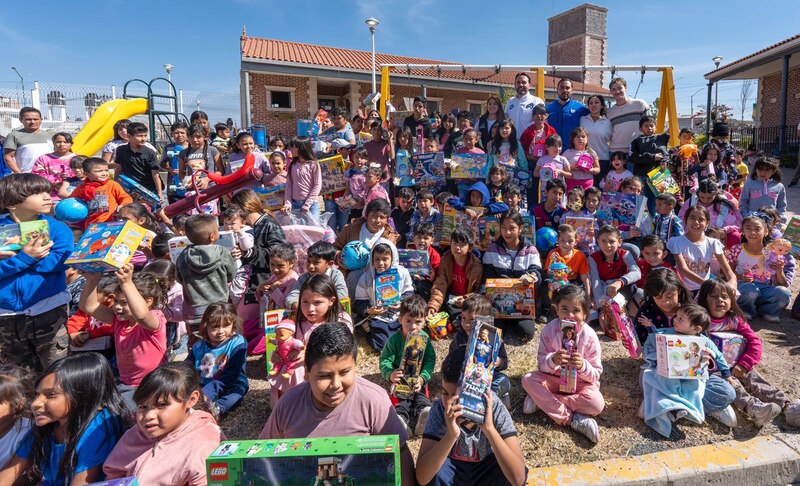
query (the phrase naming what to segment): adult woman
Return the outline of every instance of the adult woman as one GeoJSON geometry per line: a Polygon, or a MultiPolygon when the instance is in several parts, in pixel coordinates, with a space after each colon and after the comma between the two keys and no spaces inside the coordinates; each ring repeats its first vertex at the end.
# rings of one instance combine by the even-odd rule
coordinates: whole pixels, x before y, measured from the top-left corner
{"type": "Polygon", "coordinates": [[[600,173],[594,176],[595,185],[599,185],[600,181],[604,178],[610,168],[610,153],[609,146],[612,134],[612,126],[610,121],[606,117],[606,111],[605,98],[601,95],[592,95],[587,99],[587,104],[590,114],[581,117],[579,126],[588,132],[589,142],[589,147],[594,150],[598,157],[600,165],[600,173]]]}
{"type": "Polygon", "coordinates": [[[443,150],[448,138],[458,132],[456,118],[452,113],[447,113],[443,118],[440,125],[435,134],[435,137],[439,144],[439,149],[443,150]]]}
{"type": "Polygon", "coordinates": [[[112,162],[117,147],[128,142],[127,127],[131,122],[127,119],[123,119],[116,122],[113,128],[114,138],[103,147],[101,157],[107,162],[112,162]]]}
{"type": "Polygon", "coordinates": [[[502,102],[498,96],[492,95],[487,99],[487,112],[480,116],[475,128],[480,134],[481,143],[484,148],[488,147],[488,142],[492,139],[491,132],[492,126],[497,122],[505,119],[505,114],[502,108],[502,102]]]}
{"type": "Polygon", "coordinates": [[[622,78],[613,78],[609,87],[616,104],[607,111],[607,115],[612,127],[612,134],[610,144],[610,152],[618,151],[629,152],[632,141],[640,135],[639,124],[640,119],[647,114],[649,107],[645,100],[628,98],[626,81],[622,78]]]}

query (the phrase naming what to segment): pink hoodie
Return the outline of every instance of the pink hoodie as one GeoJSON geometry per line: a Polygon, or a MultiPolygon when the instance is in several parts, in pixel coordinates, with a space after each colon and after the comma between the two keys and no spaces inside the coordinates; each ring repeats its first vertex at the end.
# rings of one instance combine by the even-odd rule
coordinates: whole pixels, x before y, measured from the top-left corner
{"type": "Polygon", "coordinates": [[[103,470],[108,479],[136,476],[140,484],[151,486],[206,486],[206,459],[226,437],[217,425],[213,417],[207,412],[197,410],[192,412],[184,424],[159,441],[148,439],[137,425],[124,434],[104,463],[103,470]]]}
{"type": "MultiPolygon", "coordinates": [[[[594,330],[584,321],[576,336],[576,352],[580,353],[583,359],[583,367],[578,370],[578,377],[581,382],[592,383],[598,382],[603,370],[601,359],[601,346],[594,330]]],[[[540,372],[558,375],[560,368],[553,361],[553,355],[563,348],[562,342],[563,336],[560,319],[553,319],[541,331],[538,353],[538,367],[540,372]]]]}

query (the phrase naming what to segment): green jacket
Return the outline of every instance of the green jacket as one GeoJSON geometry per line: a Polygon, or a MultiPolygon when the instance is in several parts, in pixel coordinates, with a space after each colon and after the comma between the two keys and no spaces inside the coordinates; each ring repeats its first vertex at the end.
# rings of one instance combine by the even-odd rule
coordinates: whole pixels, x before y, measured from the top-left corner
{"type": "MultiPolygon", "coordinates": [[[[381,375],[384,379],[389,380],[392,372],[401,367],[404,348],[406,339],[402,336],[402,330],[398,330],[387,341],[381,353],[379,362],[381,375]]],[[[428,383],[434,370],[436,359],[432,343],[429,341],[425,348],[420,375],[424,382],[428,383]]]]}

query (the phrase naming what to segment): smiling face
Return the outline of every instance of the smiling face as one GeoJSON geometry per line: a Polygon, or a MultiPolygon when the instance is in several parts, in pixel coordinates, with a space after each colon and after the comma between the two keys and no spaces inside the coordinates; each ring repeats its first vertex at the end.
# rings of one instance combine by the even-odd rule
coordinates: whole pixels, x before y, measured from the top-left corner
{"type": "Polygon", "coordinates": [[[417,235],[415,234],[413,239],[416,249],[421,250],[428,250],[433,242],[433,237],[430,235],[417,235]]]}
{"type": "Polygon", "coordinates": [[[372,211],[368,213],[366,223],[368,231],[372,233],[376,233],[382,229],[385,228],[388,222],[388,216],[381,211],[372,211]]]}
{"type": "Polygon", "coordinates": [[[585,198],[585,207],[588,211],[593,212],[598,208],[600,203],[600,197],[594,194],[588,194],[585,198]]]}
{"type": "Polygon", "coordinates": [[[461,326],[467,334],[470,334],[475,320],[475,317],[472,311],[467,310],[463,310],[460,318],[461,326]]]}
{"type": "Polygon", "coordinates": [[[645,246],[642,250],[642,256],[648,264],[654,267],[658,266],[662,264],[665,253],[660,245],[653,245],[649,246],[645,246]]]}
{"type": "Polygon", "coordinates": [[[225,325],[219,325],[207,328],[208,340],[209,344],[215,347],[225,342],[233,336],[235,332],[233,323],[228,323],[225,325]]]}
{"type": "Polygon", "coordinates": [[[562,102],[566,102],[571,98],[573,93],[573,89],[571,81],[567,80],[563,80],[558,83],[557,89],[557,93],[559,98],[562,102]]]}
{"type": "Polygon", "coordinates": [[[511,135],[512,129],[510,124],[505,124],[499,129],[500,131],[500,135],[504,140],[508,139],[511,135]]]}
{"type": "Polygon", "coordinates": [[[742,225],[742,233],[748,243],[762,243],[767,232],[766,227],[763,223],[754,219],[749,219],[742,225]]]}
{"type": "MultiPolygon", "coordinates": [[[[120,292],[117,296],[113,308],[113,310],[119,321],[123,322],[132,323],[136,322],[128,304],[128,300],[124,293],[120,292]]],[[[152,308],[153,302],[153,298],[144,298],[148,308],[152,308]]]]}
{"type": "Polygon", "coordinates": [[[36,389],[35,397],[31,404],[31,409],[33,413],[36,426],[41,427],[51,423],[57,423],[62,426],[66,425],[70,409],[70,400],[64,393],[61,387],[57,382],[55,373],[50,373],[41,379],[36,389]]]}
{"type": "Polygon", "coordinates": [[[690,212],[686,217],[686,232],[696,237],[704,233],[708,225],[708,220],[702,212],[696,210],[690,212]]]}
{"type": "Polygon", "coordinates": [[[390,269],[392,265],[392,255],[390,251],[386,253],[373,253],[373,267],[378,274],[382,273],[390,269]]]}
{"type": "Polygon", "coordinates": [[[587,102],[587,106],[591,114],[595,116],[600,116],[601,111],[602,107],[602,103],[600,102],[599,98],[595,97],[591,97],[587,102]]]}
{"type": "Polygon", "coordinates": [[[567,320],[576,322],[579,327],[587,316],[584,308],[578,300],[570,299],[562,299],[554,304],[556,314],[561,321],[567,320]]]}
{"type": "Polygon", "coordinates": [[[606,257],[610,258],[614,256],[619,248],[621,243],[619,239],[616,234],[610,233],[604,233],[599,236],[597,240],[601,250],[606,257]]]}
{"type": "Polygon", "coordinates": [[[294,262],[289,260],[285,260],[280,258],[276,256],[271,256],[269,262],[270,272],[277,278],[279,279],[284,277],[291,271],[294,266],[294,262]]]}
{"type": "Polygon", "coordinates": [[[506,218],[500,226],[500,233],[507,245],[516,245],[519,241],[521,228],[516,222],[509,218],[506,218]]]}
{"type": "Polygon", "coordinates": [[[575,247],[577,241],[576,238],[576,234],[573,232],[565,232],[558,235],[557,240],[557,245],[564,255],[570,255],[575,247]]]}
{"type": "Polygon", "coordinates": [[[518,74],[515,79],[515,89],[518,97],[521,97],[528,93],[530,89],[530,80],[528,76],[523,74],[518,74]]]}
{"type": "Polygon", "coordinates": [[[329,298],[316,292],[306,289],[302,294],[300,300],[300,310],[307,321],[312,324],[323,322],[329,310],[335,303],[335,297],[329,298]]]}
{"type": "Polygon", "coordinates": [[[352,355],[332,357],[325,358],[313,364],[307,372],[306,378],[309,384],[315,406],[321,410],[331,410],[342,404],[353,388],[356,376],[356,362],[352,355]]]}
{"type": "Polygon", "coordinates": [[[420,119],[423,117],[425,110],[425,104],[419,101],[413,104],[413,109],[414,115],[416,119],[420,119]]]}
{"type": "Polygon", "coordinates": [[[483,195],[480,191],[474,190],[469,192],[469,201],[471,206],[479,207],[482,206],[483,199],[483,195]]]}
{"type": "Polygon", "coordinates": [[[182,401],[171,398],[156,397],[145,403],[137,404],[136,411],[136,420],[139,427],[147,438],[153,440],[161,439],[185,423],[189,416],[192,408],[198,401],[200,397],[200,391],[194,391],[187,400],[182,401]]]}
{"type": "Polygon", "coordinates": [[[627,97],[627,89],[625,85],[618,81],[610,86],[610,91],[615,100],[618,104],[622,104],[626,101],[627,97]]]}
{"type": "Polygon", "coordinates": [[[615,157],[611,160],[611,164],[614,169],[620,172],[624,170],[625,170],[625,168],[626,162],[619,157],[615,157]]]}
{"type": "Polygon", "coordinates": [[[664,312],[667,316],[673,315],[679,306],[678,297],[678,292],[675,290],[666,290],[657,296],[653,296],[653,300],[657,307],[664,312]]]}
{"type": "Polygon", "coordinates": [[[312,275],[322,273],[326,271],[333,266],[333,262],[317,257],[308,257],[306,264],[306,268],[309,274],[312,275]]]}
{"type": "MultiPolygon", "coordinates": [[[[251,153],[255,151],[256,145],[252,137],[246,136],[239,141],[238,146],[242,153],[246,155],[251,153]]],[[[295,154],[296,149],[292,149],[293,157],[297,157],[297,154],[295,154]]]]}

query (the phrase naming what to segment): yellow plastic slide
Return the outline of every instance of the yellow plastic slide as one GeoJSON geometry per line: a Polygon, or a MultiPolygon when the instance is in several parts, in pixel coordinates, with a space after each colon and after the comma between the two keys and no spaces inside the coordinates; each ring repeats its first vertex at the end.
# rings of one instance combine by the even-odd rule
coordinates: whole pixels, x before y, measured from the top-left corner
{"type": "Polygon", "coordinates": [[[73,139],[72,151],[77,154],[88,156],[92,156],[101,150],[103,146],[114,138],[113,126],[117,121],[147,112],[148,104],[146,98],[137,98],[133,99],[118,99],[105,102],[99,107],[81,130],[73,139]]]}

